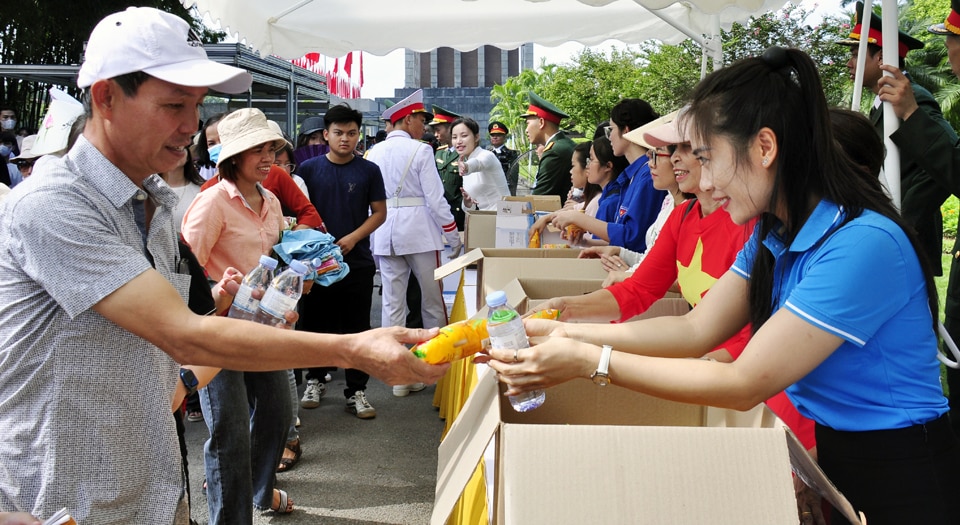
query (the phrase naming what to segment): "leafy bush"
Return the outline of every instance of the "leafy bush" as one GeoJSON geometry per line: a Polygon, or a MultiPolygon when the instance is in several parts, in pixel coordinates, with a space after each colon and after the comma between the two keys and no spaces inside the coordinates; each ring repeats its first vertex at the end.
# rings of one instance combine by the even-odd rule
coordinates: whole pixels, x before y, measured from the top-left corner
{"type": "Polygon", "coordinates": [[[958,213],[960,213],[960,203],[955,195],[951,195],[944,203],[941,207],[941,211],[943,219],[943,235],[949,237],[957,237],[958,217],[958,213]]]}

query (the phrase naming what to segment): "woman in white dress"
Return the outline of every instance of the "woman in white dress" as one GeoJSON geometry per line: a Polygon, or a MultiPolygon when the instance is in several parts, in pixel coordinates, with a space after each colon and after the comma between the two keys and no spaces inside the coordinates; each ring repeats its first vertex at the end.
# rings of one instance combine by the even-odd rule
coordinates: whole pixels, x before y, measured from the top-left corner
{"type": "Polygon", "coordinates": [[[458,162],[459,172],[463,180],[461,189],[464,209],[494,210],[503,196],[510,195],[505,176],[500,163],[496,156],[491,152],[479,147],[479,124],[468,116],[454,120],[451,129],[451,143],[460,156],[458,162]]]}

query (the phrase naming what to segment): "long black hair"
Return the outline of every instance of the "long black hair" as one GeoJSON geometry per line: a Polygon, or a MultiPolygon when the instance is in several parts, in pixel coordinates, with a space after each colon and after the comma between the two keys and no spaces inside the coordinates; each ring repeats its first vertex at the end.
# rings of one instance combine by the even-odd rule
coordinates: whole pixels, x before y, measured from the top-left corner
{"type": "Polygon", "coordinates": [[[598,162],[603,166],[609,162],[612,166],[612,171],[611,182],[616,180],[620,173],[629,166],[629,161],[623,156],[614,156],[613,149],[610,140],[605,137],[601,137],[592,141],[593,150],[598,162]]]}
{"type": "MultiPolygon", "coordinates": [[[[821,82],[813,61],[801,50],[771,47],[760,57],[745,59],[709,75],[695,89],[690,111],[696,136],[708,141],[712,137],[721,136],[730,141],[735,151],[737,165],[747,162],[749,145],[762,128],[769,128],[777,136],[778,162],[768,209],[759,219],[759,234],[761,239],[780,224],[772,210],[785,209],[782,235],[787,245],[791,243],[819,199],[827,199],[843,207],[845,214],[842,225],[861,215],[864,209],[874,210],[895,222],[907,235],[919,259],[924,273],[934,325],[938,317],[938,299],[929,265],[911,228],[903,222],[875,174],[870,173],[871,167],[852,161],[835,139],[821,82]]],[[[768,250],[760,249],[757,253],[750,281],[750,300],[751,322],[755,333],[770,316],[776,300],[774,286],[774,257],[768,250]]],[[[860,147],[853,142],[850,147],[860,147]]]]}

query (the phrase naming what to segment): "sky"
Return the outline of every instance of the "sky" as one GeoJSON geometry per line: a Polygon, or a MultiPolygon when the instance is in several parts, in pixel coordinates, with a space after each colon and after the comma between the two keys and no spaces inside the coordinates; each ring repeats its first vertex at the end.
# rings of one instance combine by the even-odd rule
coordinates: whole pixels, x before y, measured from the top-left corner
{"type": "MultiPolygon", "coordinates": [[[[400,49],[381,57],[364,52],[364,85],[361,89],[362,98],[394,98],[394,89],[403,87],[404,79],[404,50],[400,49]]],[[[534,68],[540,65],[542,59],[546,59],[547,63],[561,64],[570,62],[571,58],[586,46],[573,41],[556,47],[534,46],[534,68]]],[[[840,14],[839,0],[802,0],[799,5],[814,9],[808,22],[813,23],[826,14],[840,14]]],[[[591,49],[608,51],[612,46],[621,49],[629,46],[614,40],[609,40],[591,48],[591,49]]]]}

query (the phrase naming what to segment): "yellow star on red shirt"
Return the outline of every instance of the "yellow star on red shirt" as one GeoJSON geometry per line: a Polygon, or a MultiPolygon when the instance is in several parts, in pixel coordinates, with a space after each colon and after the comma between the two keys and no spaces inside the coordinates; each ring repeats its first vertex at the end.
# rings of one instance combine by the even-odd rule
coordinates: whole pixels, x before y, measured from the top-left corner
{"type": "Polygon", "coordinates": [[[712,287],[718,279],[703,271],[702,266],[703,248],[702,239],[698,239],[695,250],[688,266],[683,265],[677,260],[678,276],[678,281],[683,297],[692,305],[696,306],[702,298],[703,294],[712,287]]]}

